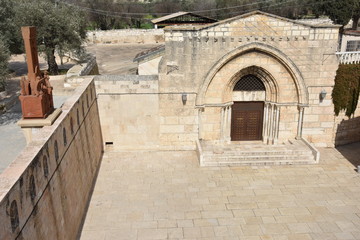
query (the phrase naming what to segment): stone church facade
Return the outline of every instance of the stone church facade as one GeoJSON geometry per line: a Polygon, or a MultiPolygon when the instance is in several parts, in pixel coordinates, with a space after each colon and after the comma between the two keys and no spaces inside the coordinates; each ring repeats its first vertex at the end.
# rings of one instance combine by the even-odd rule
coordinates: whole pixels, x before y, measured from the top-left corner
{"type": "Polygon", "coordinates": [[[160,91],[169,91],[180,90],[184,92],[194,92],[193,102],[188,102],[198,110],[197,115],[199,126],[199,138],[206,140],[219,140],[223,141],[240,140],[261,140],[270,144],[302,137],[319,146],[333,146],[333,129],[334,125],[333,108],[331,101],[331,92],[338,63],[334,54],[337,48],[338,40],[338,26],[313,26],[259,12],[255,12],[203,27],[173,28],[165,31],[166,44],[164,57],[160,66],[160,91]],[[231,120],[234,114],[239,114],[238,104],[242,104],[239,109],[249,108],[260,109],[252,111],[243,111],[244,119],[237,121],[231,120]],[[242,81],[248,81],[250,85],[259,82],[260,88],[253,86],[243,86],[244,89],[234,89],[242,81]],[[320,101],[319,95],[324,89],[327,93],[326,98],[320,101]],[[241,136],[237,136],[236,131],[240,131],[241,136]],[[253,133],[257,136],[246,136],[253,133]]]}
{"type": "Polygon", "coordinates": [[[343,118],[334,116],[331,94],[338,65],[338,60],[335,54],[338,46],[339,25],[312,25],[256,11],[208,25],[196,26],[176,26],[165,28],[165,48],[158,68],[159,74],[151,76],[99,76],[95,78],[98,97],[104,142],[111,143],[113,149],[195,150],[197,141],[206,141],[218,144],[250,144],[255,141],[264,145],[280,145],[296,139],[302,139],[316,147],[330,147],[335,145],[337,125],[343,118]]]}

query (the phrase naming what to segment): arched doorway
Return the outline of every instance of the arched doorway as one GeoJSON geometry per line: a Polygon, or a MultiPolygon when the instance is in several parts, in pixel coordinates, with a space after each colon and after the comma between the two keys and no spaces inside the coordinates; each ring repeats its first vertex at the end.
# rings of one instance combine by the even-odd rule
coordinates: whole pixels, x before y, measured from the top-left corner
{"type": "Polygon", "coordinates": [[[214,65],[206,75],[196,98],[196,106],[198,109],[199,133],[199,139],[224,142],[229,143],[233,140],[231,134],[232,127],[237,123],[232,123],[232,118],[233,110],[237,107],[244,110],[244,106],[237,105],[237,102],[244,102],[244,104],[248,104],[252,102],[261,102],[263,103],[261,132],[260,136],[263,143],[272,144],[277,144],[279,140],[284,141],[295,138],[301,138],[304,109],[309,102],[308,95],[301,73],[295,64],[284,54],[278,50],[263,44],[258,43],[247,45],[228,53],[214,65]],[[259,79],[265,87],[262,98],[256,98],[256,91],[234,91],[236,85],[240,79],[248,75],[253,75],[259,79]]]}
{"type": "Polygon", "coordinates": [[[264,104],[266,97],[266,90],[265,86],[261,80],[256,76],[252,74],[248,74],[241,77],[239,81],[236,83],[233,89],[233,102],[231,118],[231,141],[248,141],[263,140],[263,124],[264,108],[264,104]]]}

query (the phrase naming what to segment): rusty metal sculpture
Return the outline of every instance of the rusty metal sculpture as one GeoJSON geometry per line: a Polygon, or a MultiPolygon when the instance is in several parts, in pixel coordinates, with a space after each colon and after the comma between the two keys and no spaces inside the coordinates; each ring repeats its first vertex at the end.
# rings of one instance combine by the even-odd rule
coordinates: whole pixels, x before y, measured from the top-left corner
{"type": "Polygon", "coordinates": [[[36,27],[22,27],[22,35],[24,40],[27,59],[28,72],[27,79],[23,76],[20,81],[21,93],[19,97],[21,104],[23,116],[24,119],[31,118],[46,118],[54,109],[52,92],[52,88],[49,81],[49,76],[47,72],[42,73],[39,68],[38,55],[36,41],[36,27]]]}

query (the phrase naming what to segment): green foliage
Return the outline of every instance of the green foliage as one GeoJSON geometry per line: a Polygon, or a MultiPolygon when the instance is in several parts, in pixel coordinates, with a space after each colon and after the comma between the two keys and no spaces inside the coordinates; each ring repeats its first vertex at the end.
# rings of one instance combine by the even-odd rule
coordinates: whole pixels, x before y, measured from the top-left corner
{"type": "Polygon", "coordinates": [[[11,53],[15,53],[16,54],[21,53],[21,49],[23,48],[19,47],[22,45],[20,35],[16,34],[17,30],[17,26],[15,20],[14,22],[15,10],[15,2],[12,0],[1,0],[0,3],[0,35],[5,45],[7,46],[11,53]]]}
{"type": "Polygon", "coordinates": [[[346,25],[352,17],[354,13],[355,8],[359,5],[359,0],[343,0],[339,1],[333,0],[335,1],[321,0],[311,0],[310,2],[312,5],[312,9],[314,13],[318,16],[324,14],[328,16],[334,23],[342,25],[346,25]]]}
{"type": "Polygon", "coordinates": [[[140,27],[142,29],[152,29],[153,27],[154,26],[150,23],[142,23],[140,27]]]}
{"type": "Polygon", "coordinates": [[[355,111],[357,106],[358,101],[360,92],[360,64],[351,64],[345,65],[343,64],[339,66],[337,71],[335,81],[335,85],[332,93],[332,97],[334,105],[334,111],[337,117],[339,115],[340,111],[345,110],[346,116],[351,117],[355,111]]]}
{"type": "Polygon", "coordinates": [[[0,39],[0,92],[5,90],[5,80],[7,79],[8,75],[8,66],[9,54],[8,49],[4,42],[0,39]]]}
{"type": "Polygon", "coordinates": [[[49,0],[34,0],[30,1],[26,0],[19,0],[16,6],[16,21],[19,26],[35,26],[37,29],[38,49],[46,54],[49,67],[48,71],[52,74],[58,74],[58,67],[54,56],[55,50],[62,52],[71,52],[78,55],[84,52],[82,44],[86,37],[86,22],[81,12],[76,11],[76,9],[67,6],[63,4],[55,4],[49,0]]]}
{"type": "Polygon", "coordinates": [[[142,28],[143,24],[148,22],[149,16],[155,18],[179,11],[195,12],[201,15],[221,20],[256,10],[260,10],[281,16],[293,19],[303,18],[311,13],[318,15],[328,15],[335,23],[342,24],[347,23],[350,18],[360,15],[360,11],[356,11],[360,0],[263,0],[187,0],[154,0],[150,1],[130,0],[67,0],[70,4],[79,5],[87,15],[88,21],[91,25],[88,29],[100,29],[104,30],[113,29],[135,27],[142,28]]]}

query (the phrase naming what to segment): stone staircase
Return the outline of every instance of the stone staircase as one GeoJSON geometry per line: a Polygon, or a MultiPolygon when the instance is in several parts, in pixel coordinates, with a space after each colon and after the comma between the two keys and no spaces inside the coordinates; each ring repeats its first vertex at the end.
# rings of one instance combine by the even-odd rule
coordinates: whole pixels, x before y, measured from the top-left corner
{"type": "Polygon", "coordinates": [[[198,155],[201,166],[228,166],[251,165],[281,165],[304,164],[314,164],[318,163],[319,157],[319,153],[317,150],[304,140],[290,140],[286,142],[273,145],[267,145],[261,142],[242,142],[220,143],[205,141],[197,141],[197,147],[198,155]]]}

